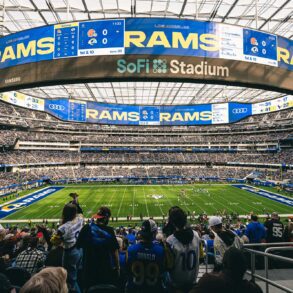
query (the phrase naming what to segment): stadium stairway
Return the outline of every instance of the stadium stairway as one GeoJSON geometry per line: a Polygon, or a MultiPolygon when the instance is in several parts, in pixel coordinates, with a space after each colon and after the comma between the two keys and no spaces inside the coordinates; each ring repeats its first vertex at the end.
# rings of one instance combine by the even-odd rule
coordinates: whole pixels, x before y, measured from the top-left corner
{"type": "MultiPolygon", "coordinates": [[[[200,264],[199,269],[197,280],[197,283],[201,277],[206,273],[206,265],[204,264],[200,264]]],[[[207,269],[207,271],[208,273],[213,271],[214,265],[212,264],[208,264],[207,269]]]]}
{"type": "MultiPolygon", "coordinates": [[[[280,284],[281,285],[291,289],[292,291],[290,292],[293,292],[293,278],[292,280],[293,273],[293,269],[270,269],[269,272],[269,276],[270,280],[274,281],[280,284]]],[[[284,293],[284,291],[270,285],[269,286],[269,293],[284,293]]],[[[263,292],[266,292],[266,287],[264,282],[256,280],[256,283],[262,288],[263,292]]],[[[264,277],[265,277],[265,271],[263,270],[256,270],[255,273],[264,277]]],[[[245,279],[246,277],[249,281],[252,278],[248,275],[246,275],[245,279]]]]}

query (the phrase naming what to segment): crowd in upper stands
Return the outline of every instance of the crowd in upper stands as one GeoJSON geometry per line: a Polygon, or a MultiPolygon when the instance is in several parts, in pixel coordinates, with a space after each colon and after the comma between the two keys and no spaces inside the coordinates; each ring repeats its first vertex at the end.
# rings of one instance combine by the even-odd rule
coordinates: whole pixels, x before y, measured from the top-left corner
{"type": "MultiPolygon", "coordinates": [[[[40,178],[45,176],[54,179],[106,176],[140,176],[144,177],[161,176],[183,176],[202,177],[215,176],[224,178],[231,177],[243,178],[261,166],[243,168],[239,164],[230,168],[229,163],[292,164],[292,148],[290,144],[293,115],[290,109],[278,112],[249,117],[239,122],[229,125],[161,127],[151,126],[134,127],[134,126],[97,125],[63,122],[46,113],[26,109],[0,102],[0,142],[2,146],[0,153],[0,164],[22,164],[19,170],[13,172],[0,172],[0,186],[12,184],[40,178]],[[178,152],[160,152],[141,150],[137,152],[102,152],[96,153],[83,151],[82,147],[98,147],[107,148],[121,144],[126,147],[135,146],[142,149],[145,145],[158,149],[158,144],[162,147],[179,147],[226,148],[218,153],[191,152],[186,150],[178,152]],[[194,164],[199,168],[192,168],[184,164],[194,164]],[[231,153],[227,152],[228,148],[239,151],[231,153]],[[281,142],[287,139],[285,147],[281,147],[281,142]],[[48,165],[53,163],[59,163],[58,167],[48,165]],[[45,164],[41,169],[40,164],[45,164]]],[[[264,179],[268,178],[273,180],[292,179],[291,171],[285,172],[265,166],[260,170],[260,177],[264,179]]]]}
{"type": "Polygon", "coordinates": [[[18,184],[33,180],[37,180],[43,178],[48,178],[52,180],[69,179],[75,180],[79,178],[118,177],[151,177],[170,176],[192,178],[217,177],[221,179],[232,178],[244,178],[253,172],[258,172],[258,178],[262,180],[274,180],[278,181],[283,180],[292,180],[293,174],[291,169],[285,172],[278,169],[273,170],[269,169],[264,169],[232,167],[224,167],[222,166],[214,168],[198,167],[179,165],[155,166],[130,166],[118,165],[108,166],[104,165],[99,166],[97,165],[90,167],[50,167],[26,168],[19,172],[0,172],[0,187],[8,186],[12,184],[18,184]]]}
{"type": "Polygon", "coordinates": [[[255,283],[243,279],[247,266],[247,259],[242,251],[243,243],[252,243],[293,241],[293,224],[290,219],[285,225],[281,222],[277,213],[270,214],[263,225],[255,215],[248,216],[246,224],[237,218],[232,225],[230,216],[212,216],[200,215],[196,225],[189,225],[188,216],[180,207],[175,206],[170,208],[167,221],[162,223],[161,228],[152,218],[148,219],[141,217],[142,225],[111,228],[111,210],[103,206],[89,219],[85,219],[76,193],[71,193],[72,200],[64,206],[60,223],[46,224],[34,226],[30,221],[25,227],[12,226],[0,227],[0,292],[7,293],[14,287],[22,293],[36,292],[40,293],[55,292],[146,292],[190,292],[195,293],[224,292],[257,293],[263,291],[255,283]],[[199,265],[207,261],[214,266],[214,271],[206,274],[197,282],[199,265]]]}
{"type": "Polygon", "coordinates": [[[127,135],[123,134],[105,134],[97,132],[93,133],[69,134],[64,131],[63,133],[44,131],[31,131],[9,130],[0,130],[0,144],[7,145],[13,145],[17,138],[21,141],[67,142],[78,141],[85,143],[96,143],[127,144],[158,144],[162,145],[179,144],[206,144],[211,143],[213,144],[228,143],[236,144],[234,143],[269,142],[276,142],[281,139],[286,139],[289,135],[289,133],[284,131],[280,132],[260,134],[239,134],[221,133],[212,135],[196,133],[179,134],[152,135],[140,134],[131,133],[127,135]]]}
{"type": "Polygon", "coordinates": [[[278,164],[293,164],[292,150],[286,150],[276,153],[252,152],[224,153],[226,152],[212,153],[198,153],[178,152],[174,153],[170,152],[138,152],[134,153],[128,152],[100,152],[96,153],[92,152],[85,152],[55,151],[46,150],[38,151],[39,150],[27,151],[8,151],[0,153],[0,163],[11,164],[45,163],[76,163],[80,162],[87,163],[126,163],[130,164],[145,163],[172,163],[176,164],[185,163],[225,163],[232,162],[255,163],[278,164]]]}

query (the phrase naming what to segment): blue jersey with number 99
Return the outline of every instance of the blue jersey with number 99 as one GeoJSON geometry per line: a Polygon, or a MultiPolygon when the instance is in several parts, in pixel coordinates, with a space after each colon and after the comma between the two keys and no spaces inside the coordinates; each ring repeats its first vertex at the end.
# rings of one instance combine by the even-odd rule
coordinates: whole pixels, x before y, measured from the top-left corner
{"type": "Polygon", "coordinates": [[[127,292],[161,292],[162,288],[162,275],[164,271],[164,249],[161,245],[154,243],[144,244],[146,243],[140,243],[133,245],[128,248],[128,259],[127,263],[129,272],[129,276],[127,284],[127,292]]]}

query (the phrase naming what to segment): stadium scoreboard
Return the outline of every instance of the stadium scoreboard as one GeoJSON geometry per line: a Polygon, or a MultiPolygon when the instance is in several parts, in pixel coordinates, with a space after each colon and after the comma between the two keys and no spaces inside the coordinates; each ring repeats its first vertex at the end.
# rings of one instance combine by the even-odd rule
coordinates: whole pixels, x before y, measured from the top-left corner
{"type": "MultiPolygon", "coordinates": [[[[265,32],[226,24],[193,20],[183,20],[163,18],[127,18],[125,19],[111,19],[95,20],[58,24],[35,28],[8,35],[0,38],[0,91],[13,90],[26,87],[73,82],[118,80],[180,80],[190,82],[220,83],[250,86],[260,88],[270,89],[291,94],[293,90],[293,41],[289,39],[265,32]]],[[[151,116],[155,124],[155,115],[151,116]]]]}

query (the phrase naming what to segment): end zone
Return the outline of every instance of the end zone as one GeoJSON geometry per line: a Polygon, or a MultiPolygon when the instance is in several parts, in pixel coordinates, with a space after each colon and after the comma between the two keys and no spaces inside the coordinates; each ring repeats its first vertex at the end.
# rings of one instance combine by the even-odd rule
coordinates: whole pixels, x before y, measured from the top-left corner
{"type": "Polygon", "coordinates": [[[22,208],[27,207],[36,202],[60,190],[64,188],[65,187],[56,186],[52,187],[47,187],[27,195],[21,198],[5,203],[1,206],[0,207],[0,219],[1,219],[13,213],[22,208]]]}

